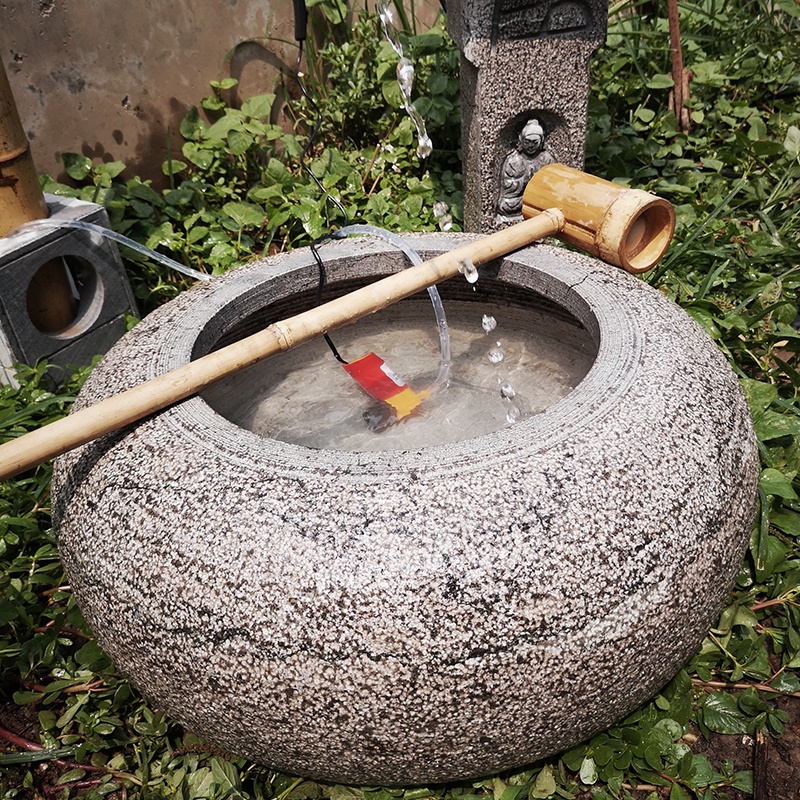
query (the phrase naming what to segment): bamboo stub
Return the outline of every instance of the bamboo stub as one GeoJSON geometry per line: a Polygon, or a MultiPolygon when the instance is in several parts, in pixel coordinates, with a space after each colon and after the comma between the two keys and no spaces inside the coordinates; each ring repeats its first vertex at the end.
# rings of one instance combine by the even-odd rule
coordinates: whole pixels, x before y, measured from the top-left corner
{"type": "Polygon", "coordinates": [[[530,180],[523,195],[523,217],[528,218],[541,212],[544,208],[556,206],[564,212],[566,224],[557,237],[605,261],[637,274],[651,269],[662,257],[672,238],[675,226],[674,209],[668,201],[641,190],[624,187],[560,164],[551,164],[540,169],[530,180]]]}
{"type": "MultiPolygon", "coordinates": [[[[0,238],[29,221],[48,218],[49,210],[39,183],[37,173],[4,67],[0,62],[0,238]]],[[[63,331],[75,318],[77,308],[64,262],[58,258],[42,265],[29,284],[27,291],[27,309],[30,320],[38,330],[48,333],[63,331]]]]}

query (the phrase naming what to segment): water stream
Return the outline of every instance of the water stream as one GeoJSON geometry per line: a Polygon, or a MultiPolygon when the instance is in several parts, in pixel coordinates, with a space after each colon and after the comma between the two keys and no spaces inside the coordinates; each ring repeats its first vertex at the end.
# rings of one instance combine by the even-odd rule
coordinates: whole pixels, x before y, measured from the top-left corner
{"type": "Polygon", "coordinates": [[[433,148],[432,142],[427,132],[424,120],[411,102],[411,96],[415,74],[413,63],[404,54],[395,24],[393,11],[385,0],[379,0],[377,7],[379,17],[387,40],[399,58],[397,69],[397,78],[405,110],[411,119],[416,128],[418,137],[417,156],[422,159],[431,155],[433,148]]]}

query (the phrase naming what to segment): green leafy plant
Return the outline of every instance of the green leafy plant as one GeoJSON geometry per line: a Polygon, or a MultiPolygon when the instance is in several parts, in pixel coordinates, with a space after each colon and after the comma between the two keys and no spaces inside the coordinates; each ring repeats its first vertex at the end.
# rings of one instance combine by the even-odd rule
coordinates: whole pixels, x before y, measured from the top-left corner
{"type": "MultiPolygon", "coordinates": [[[[212,82],[212,93],[187,114],[179,129],[183,142],[180,157],[171,157],[162,166],[170,186],[161,192],[137,178],[121,181],[122,163],[96,164],[77,154],[64,155],[65,170],[78,186],[66,186],[47,177],[44,190],[102,203],[108,210],[114,229],[152,248],[163,251],[187,265],[216,274],[254,257],[310,242],[346,222],[337,206],[344,207],[350,220],[371,223],[398,230],[435,230],[439,221],[433,206],[443,203],[458,228],[461,210],[461,179],[458,152],[459,112],[457,70],[458,57],[441,21],[424,34],[404,36],[405,47],[417,64],[417,105],[426,118],[436,147],[428,162],[417,158],[414,126],[401,108],[395,75],[397,56],[380,38],[377,16],[363,10],[350,28],[335,27],[312,61],[313,87],[321,123],[312,141],[318,112],[303,96],[285,108],[293,122],[293,132],[273,124],[275,93],[249,97],[237,109],[226,105],[222,96],[237,83],[232,79],[212,82]],[[310,169],[325,191],[307,174],[310,169]]],[[[186,280],[150,267],[142,257],[127,251],[135,292],[146,310],[184,289],[186,280]]],[[[338,6],[316,5],[335,18],[338,6]]]]}
{"type": "MultiPolygon", "coordinates": [[[[677,239],[667,259],[645,279],[681,304],[712,337],[738,376],[751,410],[762,462],[758,513],[746,558],[725,609],[689,664],[653,700],[614,726],[563,754],[509,774],[443,787],[392,788],[335,786],[277,773],[217,751],[153,709],[118,675],[84,624],[58,562],[49,509],[49,467],[41,467],[0,486],[0,713],[0,797],[238,798],[361,800],[539,800],[561,798],[604,800],[731,800],[749,795],[754,787],[750,761],[713,756],[702,745],[741,736],[779,737],[790,722],[786,708],[800,697],[800,353],[797,319],[800,278],[800,117],[796,100],[800,87],[800,13],[792,0],[768,4],[704,0],[679,7],[686,65],[692,71],[691,132],[681,133],[668,106],[669,56],[665,8],[626,0],[611,9],[608,43],[593,62],[587,154],[588,168],[603,176],[652,188],[677,203],[677,239]]],[[[121,163],[98,164],[76,154],[64,157],[71,187],[46,179],[45,188],[104,203],[115,229],[193,266],[217,273],[260,254],[307,243],[344,220],[299,163],[317,119],[315,110],[302,98],[291,101],[291,130],[273,124],[275,96],[261,94],[232,109],[224,99],[233,82],[223,79],[181,125],[182,147],[164,164],[166,190],[135,178],[123,180],[121,163]]],[[[411,231],[437,228],[433,205],[440,201],[460,221],[457,54],[439,22],[430,32],[416,33],[412,17],[401,22],[403,43],[418,65],[416,105],[427,119],[436,150],[429,162],[416,158],[413,127],[400,110],[394,83],[394,54],[382,43],[373,13],[355,15],[339,0],[320,0],[311,11],[316,38],[309,52],[308,81],[321,113],[321,127],[307,155],[308,166],[353,219],[411,231]]],[[[0,433],[8,439],[65,413],[86,371],[55,392],[47,382],[45,365],[20,371],[20,388],[0,387],[0,433]]],[[[131,277],[145,308],[176,295],[187,282],[126,252],[131,277]]]]}

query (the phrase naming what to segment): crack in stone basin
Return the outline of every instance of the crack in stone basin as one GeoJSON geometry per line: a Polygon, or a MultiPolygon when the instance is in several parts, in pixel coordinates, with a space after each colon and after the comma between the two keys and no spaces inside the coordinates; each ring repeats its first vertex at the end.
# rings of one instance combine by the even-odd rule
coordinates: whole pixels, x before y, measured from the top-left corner
{"type": "MultiPolygon", "coordinates": [[[[419,448],[469,439],[489,433],[548,408],[571,391],[590,370],[597,348],[590,334],[573,317],[551,315],[537,308],[451,300],[446,303],[453,361],[448,388],[438,390],[409,417],[381,431],[371,431],[362,416],[377,404],[350,378],[320,338],[254,366],[207,389],[202,396],[223,417],[260,435],[307,447],[364,451],[419,448]],[[481,326],[482,313],[495,317],[498,327],[487,334],[481,326]],[[500,343],[504,359],[493,364],[488,353],[500,343]],[[507,384],[514,388],[514,399],[502,396],[501,387],[507,384]]],[[[336,345],[345,356],[354,359],[374,350],[418,392],[432,383],[437,372],[440,355],[438,333],[429,304],[412,298],[335,332],[336,345]]]]}

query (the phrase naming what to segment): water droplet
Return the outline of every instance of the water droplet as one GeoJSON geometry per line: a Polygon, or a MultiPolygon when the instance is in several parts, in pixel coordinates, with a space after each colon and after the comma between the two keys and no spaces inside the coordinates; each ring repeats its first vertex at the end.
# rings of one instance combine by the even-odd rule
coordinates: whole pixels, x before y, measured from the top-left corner
{"type": "Polygon", "coordinates": [[[441,231],[446,232],[452,229],[453,225],[453,220],[451,215],[447,214],[440,218],[439,223],[439,227],[441,231]]]}
{"type": "Polygon", "coordinates": [[[413,87],[414,78],[415,74],[413,64],[406,56],[400,58],[397,67],[397,78],[402,94],[410,94],[413,87]]]}
{"type": "Polygon", "coordinates": [[[482,325],[483,329],[487,334],[492,331],[497,327],[497,321],[493,316],[484,314],[482,318],[482,325]]]}
{"type": "Polygon", "coordinates": [[[503,350],[498,346],[493,346],[488,352],[488,358],[491,363],[497,364],[502,362],[505,358],[505,354],[503,350]]]}
{"type": "Polygon", "coordinates": [[[473,284],[477,282],[478,278],[478,271],[469,257],[462,259],[459,265],[459,272],[464,275],[468,283],[473,284]]]}
{"type": "Polygon", "coordinates": [[[501,386],[500,392],[503,397],[508,399],[512,399],[516,396],[516,392],[510,384],[506,383],[501,386]]]}
{"type": "Polygon", "coordinates": [[[520,420],[521,415],[521,411],[518,406],[512,404],[509,408],[507,412],[506,417],[507,422],[511,424],[515,423],[520,420]]]}
{"type": "Polygon", "coordinates": [[[433,213],[434,217],[438,219],[443,216],[447,213],[448,207],[446,203],[442,201],[436,201],[433,206],[433,213]]]}
{"type": "MultiPolygon", "coordinates": [[[[433,144],[431,139],[424,131],[424,127],[423,128],[423,132],[420,133],[417,151],[417,156],[421,159],[429,157],[433,150],[433,144]]],[[[420,123],[424,126],[421,118],[420,119],[420,123]]]]}

